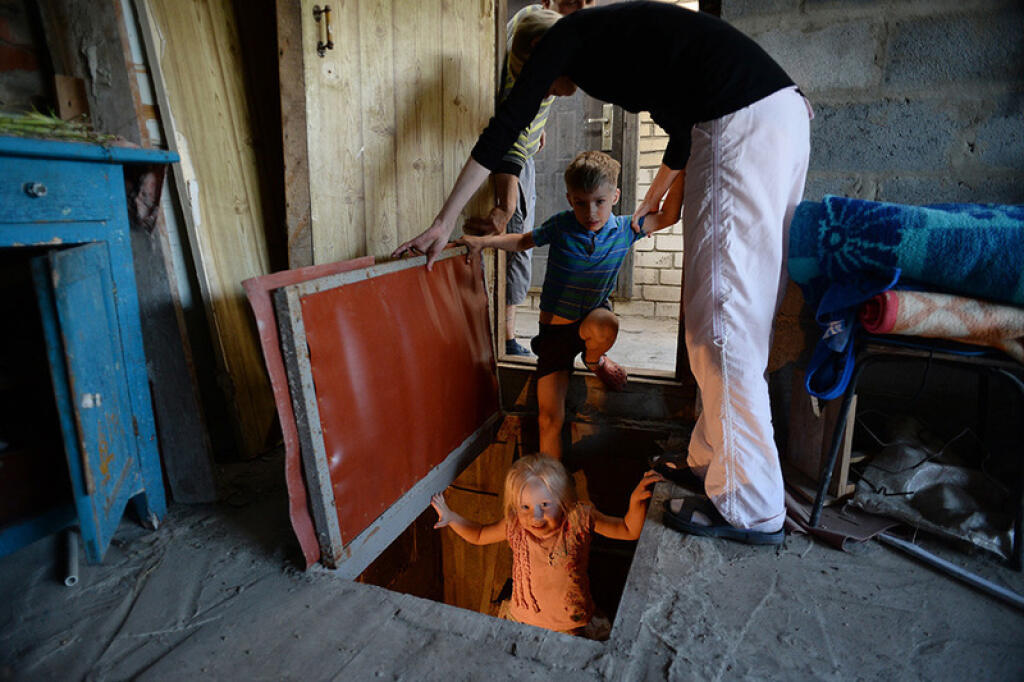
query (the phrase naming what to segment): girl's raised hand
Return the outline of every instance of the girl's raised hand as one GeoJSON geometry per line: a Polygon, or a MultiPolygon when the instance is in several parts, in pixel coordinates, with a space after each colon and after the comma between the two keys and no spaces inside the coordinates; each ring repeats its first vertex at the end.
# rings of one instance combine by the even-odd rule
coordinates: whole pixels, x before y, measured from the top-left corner
{"type": "Polygon", "coordinates": [[[630,499],[630,506],[638,505],[643,503],[650,499],[653,494],[653,484],[666,480],[661,475],[652,470],[648,470],[632,492],[630,499]]]}
{"type": "Polygon", "coordinates": [[[437,529],[447,526],[452,521],[453,513],[447,505],[442,493],[437,493],[431,497],[431,505],[438,514],[439,518],[433,527],[437,529]]]}

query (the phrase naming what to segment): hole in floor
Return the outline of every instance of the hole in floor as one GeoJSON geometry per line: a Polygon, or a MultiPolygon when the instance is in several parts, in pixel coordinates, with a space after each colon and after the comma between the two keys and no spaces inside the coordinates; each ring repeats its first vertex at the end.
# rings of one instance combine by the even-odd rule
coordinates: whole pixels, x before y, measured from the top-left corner
{"type": "MultiPolygon", "coordinates": [[[[512,595],[512,553],[506,540],[486,546],[473,546],[448,529],[433,529],[438,514],[429,507],[358,577],[358,581],[497,617],[503,601],[512,595]]],[[[649,467],[649,457],[662,452],[656,442],[666,438],[666,432],[649,430],[598,428],[575,424],[573,442],[563,461],[572,475],[580,498],[608,516],[625,516],[632,491],[649,467]]],[[[503,510],[501,497],[506,471],[517,456],[517,443],[492,443],[456,480],[445,493],[450,508],[470,520],[486,524],[500,519],[503,510]]],[[[635,552],[636,542],[611,539],[592,533],[588,574],[591,594],[598,610],[614,623],[635,552]]]]}

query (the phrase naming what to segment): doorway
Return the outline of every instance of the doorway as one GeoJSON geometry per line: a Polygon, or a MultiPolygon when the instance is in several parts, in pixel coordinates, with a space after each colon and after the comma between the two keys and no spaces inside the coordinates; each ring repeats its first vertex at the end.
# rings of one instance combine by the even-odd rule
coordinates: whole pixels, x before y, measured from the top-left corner
{"type": "MultiPolygon", "coordinates": [[[[546,128],[546,145],[536,156],[536,191],[535,226],[567,208],[563,175],[565,168],[580,151],[595,149],[604,151],[621,163],[620,199],[615,214],[631,213],[657,169],[668,137],[644,114],[632,114],[577,91],[572,97],[558,97],[552,104],[546,128]]],[[[677,224],[638,244],[623,263],[616,286],[611,295],[612,308],[620,320],[619,336],[608,356],[637,374],[659,378],[677,378],[681,355],[679,349],[682,248],[681,225],[677,224]]],[[[515,333],[520,345],[527,346],[538,330],[539,300],[547,263],[547,250],[545,246],[534,249],[530,290],[527,300],[516,312],[515,333]]],[[[508,16],[531,3],[526,0],[508,0],[508,16]]],[[[532,363],[536,359],[502,356],[505,361],[532,363]]],[[[678,2],[681,6],[697,11],[697,2],[678,2]]],[[[625,0],[598,0],[598,6],[625,0]]],[[[583,369],[582,361],[577,360],[578,369],[583,369]]],[[[497,309],[505,311],[503,303],[497,309]]]]}

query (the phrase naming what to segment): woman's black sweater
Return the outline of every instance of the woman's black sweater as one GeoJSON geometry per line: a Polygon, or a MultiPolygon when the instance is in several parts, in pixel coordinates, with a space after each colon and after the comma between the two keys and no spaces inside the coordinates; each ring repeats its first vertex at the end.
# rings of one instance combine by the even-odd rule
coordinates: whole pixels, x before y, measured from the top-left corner
{"type": "Polygon", "coordinates": [[[689,156],[691,126],[732,113],[794,83],[785,72],[755,41],[716,17],[659,2],[626,2],[576,12],[557,21],[537,44],[508,97],[499,106],[472,151],[472,158],[493,171],[521,131],[531,122],[555,78],[565,75],[591,97],[618,105],[631,112],[646,111],[671,136],[662,161],[671,169],[683,169],[689,156]]]}

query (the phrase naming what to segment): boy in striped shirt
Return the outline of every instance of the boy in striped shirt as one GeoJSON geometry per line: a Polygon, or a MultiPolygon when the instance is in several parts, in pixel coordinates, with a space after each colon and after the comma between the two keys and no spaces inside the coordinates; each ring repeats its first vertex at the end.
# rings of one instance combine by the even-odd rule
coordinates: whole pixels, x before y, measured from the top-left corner
{"type": "Polygon", "coordinates": [[[464,237],[457,242],[468,246],[472,255],[484,248],[495,248],[513,252],[550,244],[540,306],[540,332],[530,343],[537,357],[537,393],[539,417],[540,452],[561,459],[561,432],[565,415],[565,399],[576,354],[582,353],[584,364],[612,390],[622,390],[627,380],[626,371],[605,355],[615,342],[619,324],[608,300],[623,261],[635,241],[657,230],[674,224],[680,217],[683,185],[681,179],[673,184],[660,211],[646,215],[637,232],[630,227],[631,215],[612,216],[612,208],[619,199],[618,181],[619,163],[600,151],[588,151],[577,155],[565,172],[567,198],[572,209],[555,215],[531,233],[464,237]]]}

